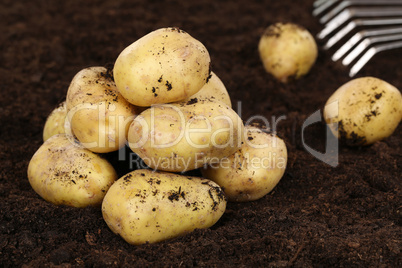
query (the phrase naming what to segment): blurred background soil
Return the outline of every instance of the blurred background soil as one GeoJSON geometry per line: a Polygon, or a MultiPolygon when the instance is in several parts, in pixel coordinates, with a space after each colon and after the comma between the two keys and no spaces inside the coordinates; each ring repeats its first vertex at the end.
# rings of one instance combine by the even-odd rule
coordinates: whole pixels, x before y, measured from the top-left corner
{"type": "MultiPolygon", "coordinates": [[[[2,0],[0,4],[0,199],[0,266],[5,267],[134,267],[154,266],[173,267],[251,267],[260,266],[283,267],[402,267],[401,168],[401,125],[389,139],[364,148],[339,147],[339,166],[332,167],[310,155],[303,146],[301,134],[304,120],[322,108],[333,91],[350,79],[346,68],[330,60],[331,52],[320,48],[317,62],[306,77],[288,84],[280,84],[264,71],[257,50],[258,41],[265,27],[278,21],[299,23],[315,35],[323,28],[311,14],[313,1],[272,0],[226,1],[111,1],[89,0],[56,1],[44,0],[18,1],[2,0]],[[113,63],[122,49],[149,32],[168,25],[180,27],[202,42],[210,52],[213,70],[226,85],[235,108],[245,122],[255,115],[263,116],[272,122],[282,116],[277,125],[278,134],[287,142],[289,157],[287,171],[275,190],[258,201],[247,203],[229,203],[225,214],[212,228],[200,230],[173,240],[150,245],[132,246],[110,231],[104,221],[99,208],[80,209],[56,206],[44,201],[31,189],[26,173],[29,160],[42,143],[42,130],[47,116],[64,98],[72,77],[82,68],[113,63]]],[[[357,76],[377,76],[402,90],[402,49],[377,54],[357,76]]],[[[322,121],[303,129],[306,144],[316,150],[325,151],[326,129],[322,121]]],[[[117,162],[120,174],[128,170],[127,163],[117,162]]]]}

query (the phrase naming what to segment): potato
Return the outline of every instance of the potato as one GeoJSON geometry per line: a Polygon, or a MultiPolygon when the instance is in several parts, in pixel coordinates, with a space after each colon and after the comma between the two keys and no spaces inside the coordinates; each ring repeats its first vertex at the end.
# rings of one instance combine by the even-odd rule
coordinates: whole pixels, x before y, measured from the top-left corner
{"type": "Polygon", "coordinates": [[[337,137],[344,143],[351,146],[357,146],[368,145],[388,137],[393,133],[401,120],[402,114],[402,99],[401,92],[396,88],[390,84],[380,79],[372,77],[362,77],[350,81],[338,88],[328,100],[324,109],[324,117],[332,132],[337,137]]]}
{"type": "Polygon", "coordinates": [[[116,181],[110,188],[103,201],[102,208],[103,217],[110,229],[131,244],[137,245],[147,243],[153,243],[183,235],[197,229],[207,228],[215,224],[223,214],[226,208],[226,199],[222,190],[217,184],[209,180],[195,177],[188,177],[171,173],[155,172],[143,169],[131,172],[116,181]]]}
{"type": "Polygon", "coordinates": [[[233,154],[241,145],[243,126],[241,118],[233,110],[222,102],[193,99],[186,103],[178,103],[172,104],[156,105],[142,112],[131,124],[128,135],[129,146],[150,168],[165,171],[180,172],[195,169],[204,165],[205,163],[216,162],[221,158],[233,154]]]}
{"type": "Polygon", "coordinates": [[[117,87],[122,95],[131,103],[137,106],[146,107],[156,104],[175,102],[183,100],[199,91],[205,85],[210,75],[210,57],[208,51],[202,43],[195,39],[187,33],[177,28],[162,28],[152,32],[137,40],[122,51],[115,62],[114,71],[114,77],[117,87]]]}
{"type": "Polygon", "coordinates": [[[267,133],[256,127],[252,126],[246,126],[245,131],[246,137],[241,148],[230,156],[223,159],[218,163],[207,166],[201,170],[204,177],[212,180],[222,187],[229,201],[234,202],[242,202],[253,201],[261,198],[270,192],[278,183],[283,176],[287,163],[287,149],[283,140],[279,138],[274,134],[267,133]]]}
{"type": "Polygon", "coordinates": [[[117,174],[111,164],[96,154],[84,148],[71,136],[64,134],[56,134],[46,140],[33,156],[29,163],[27,172],[29,181],[34,191],[47,201],[57,205],[65,205],[75,207],[83,207],[100,205],[108,189],[117,178],[117,174]]]}
{"type": "Polygon", "coordinates": [[[93,152],[104,153],[115,151],[124,146],[126,142],[128,128],[136,114],[136,108],[125,100],[118,91],[110,75],[104,67],[90,67],[82,70],[75,75],[68,89],[66,102],[68,114],[68,119],[71,125],[72,132],[85,147],[93,152]]]}
{"type": "Polygon", "coordinates": [[[227,106],[232,107],[231,100],[227,90],[224,84],[214,72],[211,72],[211,76],[207,83],[195,94],[184,100],[184,102],[190,101],[192,99],[196,98],[199,100],[203,99],[208,100],[217,100],[222,102],[226,104],[227,106]]]}
{"type": "Polygon", "coordinates": [[[52,136],[58,134],[71,133],[71,129],[70,124],[68,120],[66,120],[67,110],[65,101],[64,101],[57,106],[49,115],[46,120],[43,132],[43,140],[45,141],[52,136]]]}
{"type": "Polygon", "coordinates": [[[291,77],[297,79],[308,73],[315,62],[318,54],[317,46],[314,37],[303,27],[299,25],[291,23],[277,23],[268,27],[262,35],[258,46],[260,57],[266,71],[283,83],[287,83],[291,77]]]}

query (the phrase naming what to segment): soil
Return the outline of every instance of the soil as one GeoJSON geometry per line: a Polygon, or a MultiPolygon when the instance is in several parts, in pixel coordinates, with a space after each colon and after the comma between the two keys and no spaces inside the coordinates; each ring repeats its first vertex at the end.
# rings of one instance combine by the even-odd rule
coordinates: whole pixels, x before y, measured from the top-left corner
{"type": "MultiPolygon", "coordinates": [[[[328,51],[322,49],[323,42],[319,42],[319,57],[307,76],[287,84],[280,83],[264,71],[257,49],[258,41],[266,26],[278,21],[290,21],[302,25],[315,35],[323,28],[311,14],[313,0],[301,1],[284,0],[215,1],[128,1],[118,0],[54,1],[42,0],[20,1],[2,0],[0,11],[0,92],[1,137],[0,146],[0,266],[5,267],[181,267],[251,267],[260,266],[285,267],[402,267],[401,162],[402,126],[398,127],[391,137],[367,147],[339,146],[339,163],[335,168],[311,155],[306,148],[325,152],[326,128],[322,120],[305,128],[302,123],[317,111],[321,111],[332,92],[349,80],[347,68],[331,61],[332,49],[328,51]],[[235,109],[245,122],[257,115],[268,119],[288,146],[289,157],[286,173],[275,189],[260,200],[247,203],[229,203],[223,217],[211,228],[199,230],[173,240],[138,246],[130,245],[109,230],[104,221],[99,207],[79,208],[56,206],[46,202],[33,191],[28,181],[26,173],[29,160],[42,143],[42,131],[47,116],[64,98],[71,79],[80,70],[86,67],[112,64],[124,48],[150,31],[166,26],[177,26],[199,40],[207,47],[212,59],[212,69],[226,85],[235,109]]],[[[402,90],[401,48],[376,55],[356,77],[371,76],[381,78],[402,90]]],[[[126,162],[114,161],[121,175],[129,169],[126,162]]]]}

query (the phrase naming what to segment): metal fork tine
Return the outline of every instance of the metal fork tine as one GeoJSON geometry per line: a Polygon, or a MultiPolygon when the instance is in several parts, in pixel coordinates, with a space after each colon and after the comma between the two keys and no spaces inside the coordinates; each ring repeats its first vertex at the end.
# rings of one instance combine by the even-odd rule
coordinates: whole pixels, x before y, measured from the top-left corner
{"type": "Polygon", "coordinates": [[[323,30],[319,32],[317,36],[319,39],[323,39],[330,34],[346,21],[351,18],[351,11],[347,9],[343,11],[334,18],[328,23],[325,26],[323,30]]]}
{"type": "Polygon", "coordinates": [[[324,49],[328,49],[332,47],[333,46],[350,32],[359,26],[374,26],[387,25],[391,25],[402,24],[402,18],[392,18],[390,19],[357,19],[353,20],[350,22],[336,34],[328,40],[326,44],[324,45],[324,49]]]}
{"type": "Polygon", "coordinates": [[[368,37],[365,39],[354,49],[346,56],[342,62],[342,64],[346,66],[348,65],[358,56],[367,48],[371,45],[375,43],[385,42],[390,41],[401,40],[402,42],[402,34],[397,34],[393,35],[388,35],[376,37],[368,37]]]}
{"type": "Polygon", "coordinates": [[[363,1],[359,0],[347,0],[349,1],[344,1],[340,3],[337,5],[327,13],[320,19],[320,23],[324,24],[326,23],[336,15],[344,9],[350,6],[359,5],[402,5],[402,1],[398,0],[367,0],[363,1]]]}
{"type": "Polygon", "coordinates": [[[336,34],[328,40],[324,46],[324,49],[328,49],[332,47],[334,45],[340,40],[344,37],[350,32],[358,26],[356,22],[357,21],[351,21],[336,34]]]}
{"type": "Polygon", "coordinates": [[[402,8],[394,7],[391,8],[352,8],[344,10],[328,22],[323,30],[318,34],[318,38],[322,39],[329,35],[340,26],[350,19],[356,17],[367,17],[390,16],[395,16],[402,15],[402,8]]]}
{"type": "Polygon", "coordinates": [[[340,59],[348,51],[355,45],[364,37],[364,33],[360,32],[358,32],[351,38],[341,47],[333,54],[332,59],[334,61],[336,61],[340,59]]]}
{"type": "Polygon", "coordinates": [[[315,0],[313,4],[313,15],[322,17],[318,20],[325,26],[316,36],[319,40],[329,37],[323,49],[329,49],[350,34],[351,38],[341,45],[333,55],[331,60],[336,61],[344,57],[342,63],[346,66],[357,60],[348,73],[352,77],[361,70],[366,63],[375,55],[381,51],[398,48],[402,48],[402,16],[402,0],[315,0]],[[363,27],[359,32],[356,31],[358,27],[363,27]],[[371,25],[377,27],[372,27],[368,29],[371,25]]]}
{"type": "Polygon", "coordinates": [[[402,48],[402,41],[395,41],[397,42],[393,42],[385,44],[378,45],[371,48],[359,59],[351,69],[348,76],[352,77],[358,73],[365,64],[376,54],[382,51],[398,48],[402,48]]]}
{"type": "Polygon", "coordinates": [[[317,2],[316,7],[313,11],[313,15],[316,16],[318,16],[319,15],[330,7],[338,1],[336,0],[329,0],[325,1],[315,1],[317,2]]]}
{"type": "Polygon", "coordinates": [[[328,1],[329,0],[316,0],[313,2],[313,6],[314,8],[318,7],[324,3],[328,1]]]}
{"type": "Polygon", "coordinates": [[[357,33],[353,36],[342,46],[333,54],[332,59],[334,61],[336,61],[343,57],[348,51],[364,38],[367,37],[372,36],[389,34],[402,33],[402,27],[386,27],[384,28],[375,29],[369,30],[363,30],[357,33]]]}
{"type": "Polygon", "coordinates": [[[385,25],[389,25],[402,24],[402,18],[391,18],[387,19],[363,19],[357,20],[356,24],[359,26],[374,26],[385,25]]]}

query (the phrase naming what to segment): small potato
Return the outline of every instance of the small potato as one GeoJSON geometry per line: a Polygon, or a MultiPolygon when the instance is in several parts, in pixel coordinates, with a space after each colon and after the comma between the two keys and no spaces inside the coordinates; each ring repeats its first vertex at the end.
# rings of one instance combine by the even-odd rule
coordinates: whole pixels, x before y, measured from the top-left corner
{"type": "Polygon", "coordinates": [[[350,81],[338,88],[328,100],[324,109],[324,117],[334,135],[347,145],[354,146],[368,145],[388,137],[393,133],[401,120],[402,114],[402,97],[399,90],[385,81],[372,77],[362,77],[350,81]]]}
{"type": "Polygon", "coordinates": [[[270,192],[278,183],[283,176],[287,163],[287,149],[285,143],[275,135],[267,133],[256,127],[246,125],[245,130],[246,137],[241,148],[230,156],[222,159],[219,163],[210,165],[205,168],[201,169],[203,176],[214,181],[223,188],[228,200],[232,202],[242,202],[253,201],[261,198],[270,192]]]}
{"type": "Polygon", "coordinates": [[[131,244],[137,245],[147,243],[153,243],[184,235],[196,229],[208,228],[216,223],[226,210],[226,199],[222,190],[217,184],[209,180],[195,177],[188,177],[171,173],[155,172],[143,169],[131,172],[116,181],[110,188],[103,201],[102,206],[103,217],[110,229],[131,244]]]}
{"type": "Polygon", "coordinates": [[[200,91],[193,95],[183,101],[184,102],[190,101],[192,99],[196,98],[199,100],[205,99],[206,100],[217,100],[222,102],[226,104],[227,106],[232,107],[231,100],[227,90],[224,84],[214,72],[211,72],[211,76],[207,83],[202,87],[200,91]]]}
{"type": "Polygon", "coordinates": [[[58,134],[71,133],[71,129],[70,124],[68,120],[66,120],[67,110],[65,100],[61,103],[51,112],[46,121],[43,132],[43,140],[45,141],[51,137],[52,136],[58,134]]]}
{"type": "Polygon", "coordinates": [[[137,106],[148,107],[154,104],[160,104],[181,101],[198,92],[206,83],[210,74],[210,57],[208,51],[202,43],[195,39],[187,33],[177,28],[162,28],[148,34],[133,43],[123,50],[116,60],[114,68],[114,77],[117,87],[122,95],[131,103],[137,106]]]}
{"type": "Polygon", "coordinates": [[[287,83],[291,77],[297,79],[306,74],[307,74],[315,62],[318,54],[317,46],[314,37],[304,28],[302,26],[291,23],[277,23],[270,26],[266,29],[261,38],[258,46],[260,57],[267,72],[271,74],[280,81],[284,83],[287,83]]]}
{"type": "Polygon", "coordinates": [[[179,172],[196,169],[207,163],[216,162],[221,158],[233,154],[241,145],[242,135],[244,126],[241,119],[236,112],[222,102],[193,99],[186,103],[178,103],[172,104],[156,105],[144,111],[134,120],[129,129],[128,138],[130,148],[151,168],[164,171],[179,172]]]}
{"type": "Polygon", "coordinates": [[[68,136],[64,134],[56,134],[44,142],[31,159],[28,168],[28,179],[34,191],[47,201],[57,205],[65,205],[75,207],[82,207],[100,205],[104,196],[109,188],[117,178],[117,174],[111,164],[99,156],[81,146],[72,136],[68,136]]]}
{"type": "Polygon", "coordinates": [[[118,91],[111,77],[108,73],[106,68],[102,67],[90,67],[82,70],[75,75],[68,89],[66,102],[69,122],[73,133],[82,144],[88,149],[97,153],[106,153],[115,151],[124,146],[126,142],[128,128],[137,113],[136,108],[125,100],[118,91]]]}

